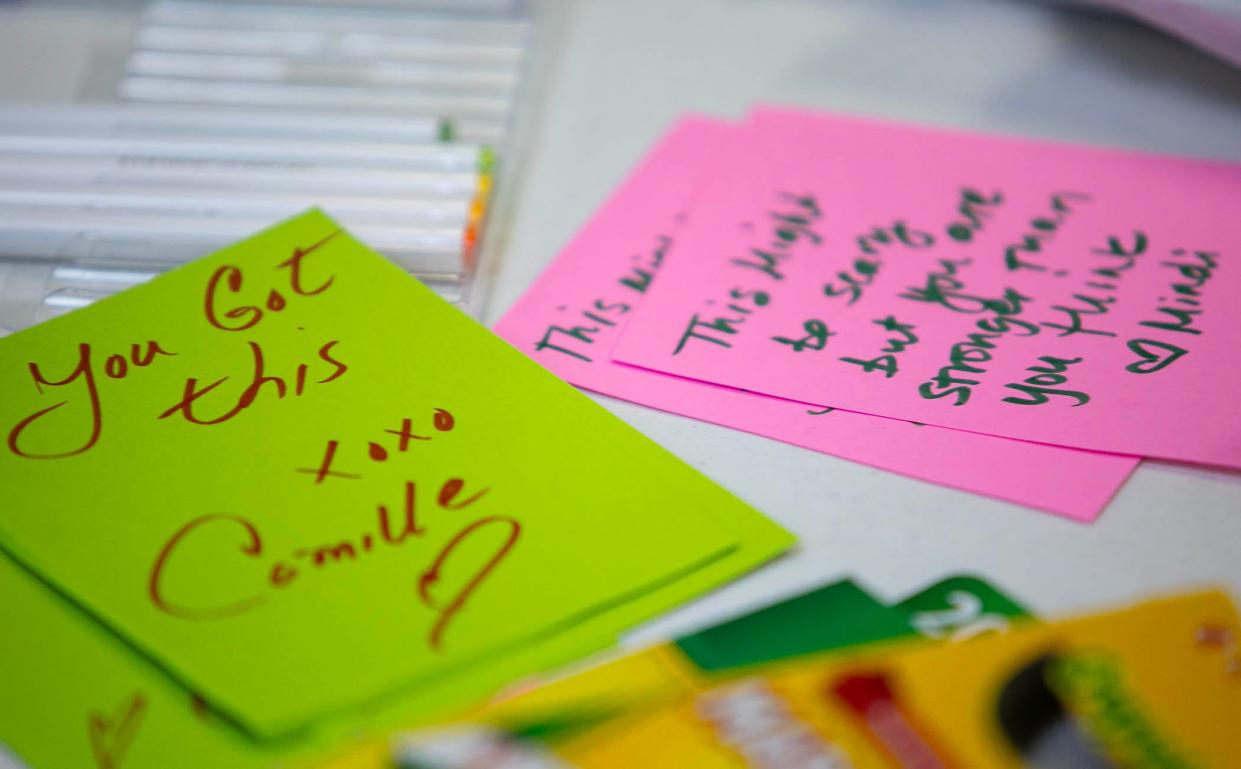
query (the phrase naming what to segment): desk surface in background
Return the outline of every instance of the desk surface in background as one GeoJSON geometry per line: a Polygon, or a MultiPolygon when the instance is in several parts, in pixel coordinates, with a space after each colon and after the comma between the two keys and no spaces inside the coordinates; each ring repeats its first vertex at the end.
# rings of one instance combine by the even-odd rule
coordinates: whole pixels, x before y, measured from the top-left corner
{"type": "MultiPolygon", "coordinates": [[[[789,103],[935,124],[1241,161],[1241,73],[1141,25],[1019,0],[543,0],[559,32],[543,115],[520,187],[515,215],[506,231],[486,319],[491,323],[510,305],[662,131],[686,110],[738,117],[755,101],[789,103]]],[[[799,552],[638,632],[635,641],[674,633],[848,574],[880,593],[894,597],[952,571],[983,574],[1045,614],[1073,611],[1203,583],[1222,583],[1241,600],[1241,476],[1155,463],[1145,463],[1096,525],[1089,526],[902,477],[761,438],[599,397],[606,407],[795,532],[804,540],[799,552]]],[[[0,97],[69,99],[98,91],[89,81],[98,60],[88,42],[123,56],[129,24],[122,15],[87,2],[55,5],[0,2],[0,97]],[[32,67],[38,53],[53,53],[57,68],[32,67]]]]}

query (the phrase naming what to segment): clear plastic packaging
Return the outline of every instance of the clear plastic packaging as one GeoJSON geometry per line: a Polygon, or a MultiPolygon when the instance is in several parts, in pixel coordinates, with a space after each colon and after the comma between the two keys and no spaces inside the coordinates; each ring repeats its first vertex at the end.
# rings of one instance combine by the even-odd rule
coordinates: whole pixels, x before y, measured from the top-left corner
{"type": "Polygon", "coordinates": [[[128,51],[103,50],[79,94],[89,101],[44,104],[0,103],[0,333],[17,330],[115,293],[316,204],[357,235],[476,318],[482,313],[496,245],[512,209],[516,179],[538,107],[542,31],[530,4],[508,0],[332,2],[328,0],[156,0],[145,7],[120,2],[114,11],[132,24],[128,51]],[[114,64],[109,84],[100,85],[108,61],[114,64]]]}

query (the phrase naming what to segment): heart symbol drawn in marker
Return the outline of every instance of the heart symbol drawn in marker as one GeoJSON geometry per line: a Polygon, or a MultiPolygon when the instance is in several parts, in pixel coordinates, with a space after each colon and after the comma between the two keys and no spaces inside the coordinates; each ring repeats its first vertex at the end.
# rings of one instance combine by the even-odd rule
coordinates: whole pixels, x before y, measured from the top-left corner
{"type": "Polygon", "coordinates": [[[1156,372],[1166,367],[1184,355],[1188,351],[1173,344],[1149,339],[1133,339],[1126,344],[1130,350],[1142,358],[1126,366],[1126,370],[1132,373],[1147,374],[1156,372]]]}
{"type": "Polygon", "coordinates": [[[110,718],[96,710],[88,713],[87,723],[92,750],[98,769],[117,769],[119,768],[140,725],[147,706],[146,698],[140,692],[136,692],[122,703],[110,718]]]}

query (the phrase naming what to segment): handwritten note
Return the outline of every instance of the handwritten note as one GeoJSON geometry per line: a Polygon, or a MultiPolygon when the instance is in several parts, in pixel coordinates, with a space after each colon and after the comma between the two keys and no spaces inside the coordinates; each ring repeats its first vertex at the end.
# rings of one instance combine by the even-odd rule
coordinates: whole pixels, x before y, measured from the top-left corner
{"type": "Polygon", "coordinates": [[[787,546],[787,535],[463,316],[317,212],[311,212],[116,298],[0,341],[0,427],[5,437],[0,463],[7,499],[0,537],[10,553],[113,627],[175,677],[258,737],[286,734],[314,719],[451,675],[499,653],[546,640],[590,618],[609,615],[632,623],[634,602],[713,567],[715,583],[787,546]],[[726,568],[719,566],[739,551],[740,530],[759,533],[759,547],[726,568]]]}
{"type": "MultiPolygon", "coordinates": [[[[694,203],[701,190],[710,186],[710,168],[723,156],[742,164],[752,135],[745,129],[702,118],[688,118],[675,126],[496,326],[497,332],[551,371],[586,389],[769,437],[915,477],[1059,513],[1078,520],[1093,520],[1137,464],[1134,458],[1041,445],[869,416],[755,394],[616,364],[610,360],[611,351],[666,270],[685,258],[682,239],[699,223],[711,227],[710,214],[694,203]]],[[[813,335],[802,347],[814,344],[813,335]]]]}
{"type": "Polygon", "coordinates": [[[720,185],[679,241],[679,250],[628,325],[614,356],[621,361],[687,377],[854,411],[1058,445],[1241,468],[1241,411],[1229,405],[1241,385],[1241,359],[1233,350],[1241,332],[1241,308],[1229,298],[1241,288],[1235,252],[1241,243],[1241,219],[1229,214],[1241,201],[1241,169],[1231,165],[912,128],[881,123],[767,110],[756,117],[755,132],[764,162],[720,185]]]}

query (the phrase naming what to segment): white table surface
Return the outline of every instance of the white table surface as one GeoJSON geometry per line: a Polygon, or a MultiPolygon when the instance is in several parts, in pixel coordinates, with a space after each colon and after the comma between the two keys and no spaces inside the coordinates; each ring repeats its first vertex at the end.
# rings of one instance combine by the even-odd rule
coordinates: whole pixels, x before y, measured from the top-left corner
{"type": "MultiPolygon", "coordinates": [[[[690,110],[738,118],[755,102],[777,102],[965,128],[1241,161],[1241,72],[1137,23],[1021,0],[594,0],[553,3],[562,35],[535,144],[526,169],[485,318],[490,322],[501,316],[674,118],[690,110]]],[[[1044,615],[1070,613],[1206,584],[1224,585],[1241,599],[1241,475],[1155,462],[1143,463],[1096,524],[1089,525],[908,478],[755,436],[598,396],[602,405],[801,537],[795,553],[634,633],[633,643],[684,631],[835,579],[851,577],[883,597],[894,598],[952,572],[982,574],[1044,615]]]]}
{"type": "MultiPolygon", "coordinates": [[[[1022,0],[543,0],[559,33],[545,107],[520,182],[520,199],[502,239],[486,320],[493,321],[513,302],[664,129],[687,110],[738,118],[755,102],[785,103],[959,127],[1241,161],[1241,73],[1155,31],[1136,24],[1022,0]]],[[[795,553],[637,632],[631,642],[675,634],[835,579],[851,577],[883,597],[894,598],[952,572],[984,575],[1045,616],[1077,611],[1199,585],[1223,584],[1241,599],[1241,474],[1145,462],[1096,524],[1082,525],[1040,512],[906,478],[789,445],[600,397],[604,406],[797,534],[802,540],[795,553]]],[[[96,94],[127,46],[131,20],[97,2],[51,4],[0,2],[0,97],[70,99],[96,94]]]]}

